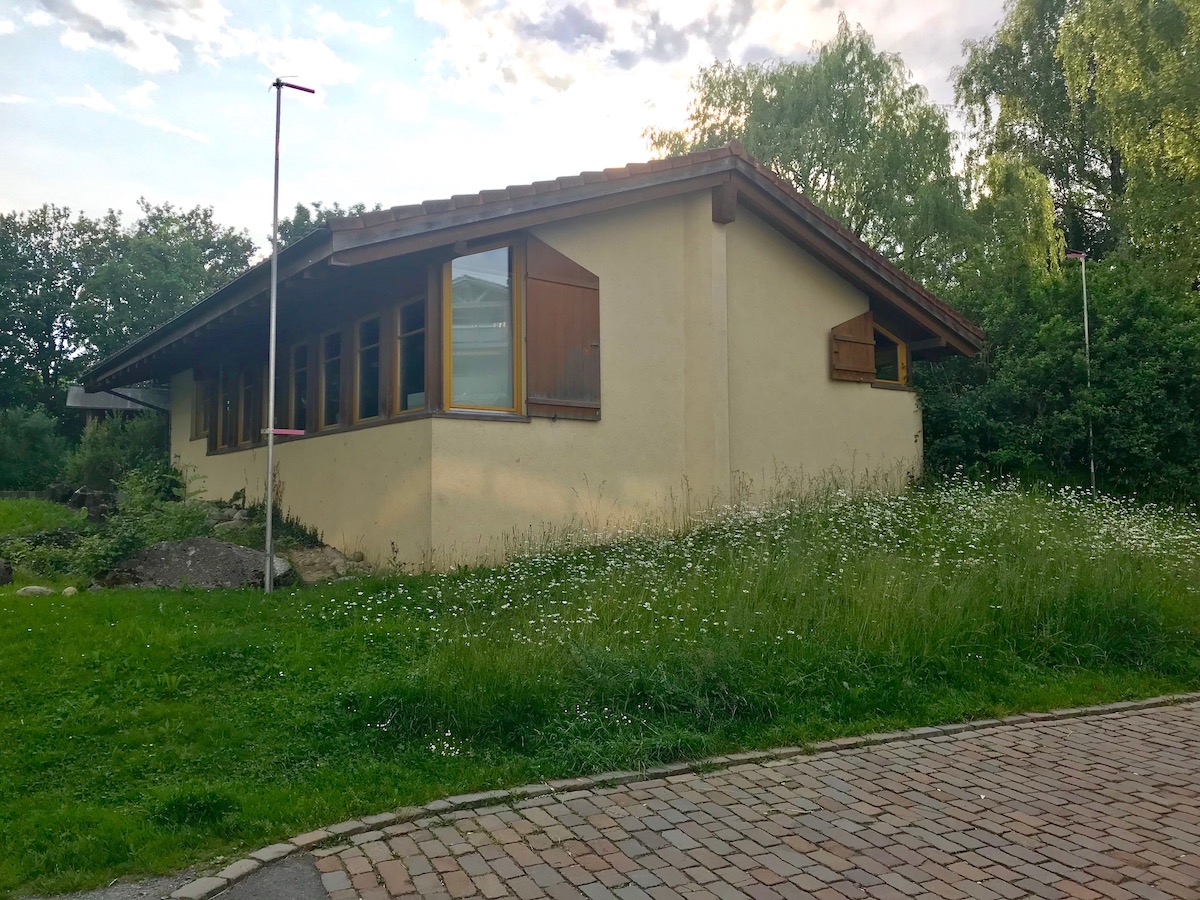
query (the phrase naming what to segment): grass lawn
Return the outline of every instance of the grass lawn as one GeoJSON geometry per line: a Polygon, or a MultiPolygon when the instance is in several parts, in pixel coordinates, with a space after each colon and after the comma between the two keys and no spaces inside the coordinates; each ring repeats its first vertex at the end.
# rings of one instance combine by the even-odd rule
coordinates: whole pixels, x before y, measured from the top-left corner
{"type": "Polygon", "coordinates": [[[53,531],[65,527],[82,525],[86,519],[86,512],[43,500],[27,499],[0,499],[0,538],[17,537],[39,532],[53,531]]]}
{"type": "Polygon", "coordinates": [[[1067,494],[1035,494],[955,480],[898,497],[830,495],[726,514],[672,536],[632,534],[607,544],[526,556],[505,567],[279,592],[268,599],[255,592],[115,591],[33,599],[0,588],[0,892],[67,890],[208,861],[335,821],[454,793],[713,753],[1027,710],[1134,698],[1200,687],[1200,523],[1190,515],[1067,494]]]}

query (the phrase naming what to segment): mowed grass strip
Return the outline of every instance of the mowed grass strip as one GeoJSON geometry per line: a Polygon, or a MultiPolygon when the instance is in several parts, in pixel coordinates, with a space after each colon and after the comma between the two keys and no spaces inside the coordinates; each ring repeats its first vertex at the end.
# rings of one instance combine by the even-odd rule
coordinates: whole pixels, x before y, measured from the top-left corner
{"type": "Polygon", "coordinates": [[[0,892],[68,890],[209,861],[339,820],[456,793],[728,751],[1010,713],[1148,696],[1200,687],[1200,606],[1197,602],[1200,525],[1192,515],[1068,493],[1027,493],[1012,485],[990,487],[959,479],[899,496],[838,493],[724,513],[671,535],[632,533],[601,545],[537,553],[502,567],[281,592],[106,591],[66,597],[0,599],[0,892]]]}
{"type": "Polygon", "coordinates": [[[0,499],[0,538],[19,537],[39,532],[54,531],[63,528],[80,526],[86,523],[86,513],[82,510],[73,509],[59,504],[37,499],[0,499]]]}

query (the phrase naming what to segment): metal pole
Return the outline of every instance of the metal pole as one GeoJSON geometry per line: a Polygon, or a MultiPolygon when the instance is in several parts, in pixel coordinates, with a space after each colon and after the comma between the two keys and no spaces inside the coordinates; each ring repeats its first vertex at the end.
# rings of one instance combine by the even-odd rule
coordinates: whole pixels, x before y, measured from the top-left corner
{"type": "Polygon", "coordinates": [[[274,589],[273,519],[275,410],[276,404],[278,257],[279,250],[278,231],[281,113],[282,88],[287,87],[309,93],[316,93],[313,89],[286,82],[278,78],[271,84],[277,94],[276,101],[274,169],[272,245],[269,314],[270,320],[269,335],[267,454],[265,549],[266,556],[264,589],[269,595],[274,589]]]}
{"type": "Polygon", "coordinates": [[[265,547],[265,593],[270,594],[274,586],[273,517],[274,461],[274,440],[276,389],[277,296],[278,278],[278,216],[282,80],[276,79],[273,85],[276,91],[272,246],[269,314],[270,320],[269,337],[267,456],[265,547]]]}
{"type": "MultiPolygon", "coordinates": [[[[1091,388],[1090,365],[1090,332],[1086,277],[1086,254],[1081,257],[1085,350],[1085,360],[1086,382],[1090,396],[1091,388]]],[[[1094,449],[1093,422],[1091,412],[1089,407],[1088,420],[1088,444],[1091,491],[1094,496],[1096,492],[1096,475],[1094,449]]]]}

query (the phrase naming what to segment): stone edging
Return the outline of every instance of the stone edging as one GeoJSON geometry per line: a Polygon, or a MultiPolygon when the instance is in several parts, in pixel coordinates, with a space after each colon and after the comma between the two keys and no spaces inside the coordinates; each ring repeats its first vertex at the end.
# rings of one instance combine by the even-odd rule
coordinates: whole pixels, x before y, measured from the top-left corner
{"type": "Polygon", "coordinates": [[[747,764],[757,764],[794,757],[982,730],[1002,726],[1055,721],[1149,709],[1200,701],[1200,692],[1149,699],[1012,716],[828,740],[805,747],[795,746],[763,751],[750,751],[635,771],[618,771],[439,799],[423,805],[346,821],[293,837],[287,841],[264,847],[212,874],[190,882],[169,895],[176,900],[209,900],[270,863],[335,838],[350,839],[355,845],[385,838],[389,826],[478,806],[504,804],[555,793],[638,783],[747,764]]]}

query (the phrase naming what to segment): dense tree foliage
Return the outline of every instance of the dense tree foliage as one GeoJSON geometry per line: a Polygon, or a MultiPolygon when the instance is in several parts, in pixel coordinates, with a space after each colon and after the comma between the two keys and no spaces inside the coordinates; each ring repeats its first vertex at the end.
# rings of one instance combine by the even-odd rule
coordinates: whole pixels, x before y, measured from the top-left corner
{"type": "Polygon", "coordinates": [[[969,45],[955,82],[964,121],[965,165],[955,166],[956,137],[897,58],[877,51],[866,33],[841,21],[837,36],[805,63],[717,64],[697,73],[686,129],[647,131],[652,147],[666,155],[721,144],[735,139],[914,276],[923,280],[984,327],[989,343],[978,357],[916,367],[925,415],[927,464],[932,470],[968,467],[1065,481],[1082,479],[1087,470],[1087,426],[1092,422],[1100,487],[1185,501],[1200,500],[1200,73],[1200,2],[1196,0],[1010,0],[995,34],[969,45]],[[1086,387],[1080,263],[1065,256],[1066,249],[1087,251],[1093,386],[1086,387]]]}

